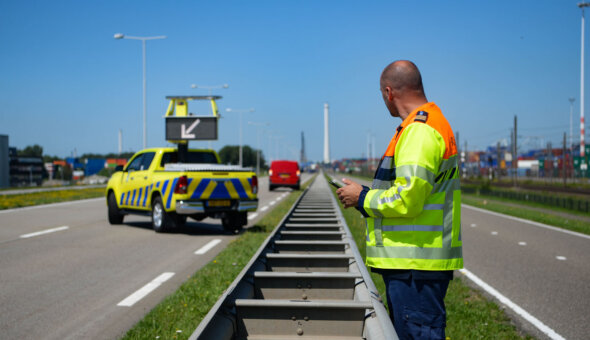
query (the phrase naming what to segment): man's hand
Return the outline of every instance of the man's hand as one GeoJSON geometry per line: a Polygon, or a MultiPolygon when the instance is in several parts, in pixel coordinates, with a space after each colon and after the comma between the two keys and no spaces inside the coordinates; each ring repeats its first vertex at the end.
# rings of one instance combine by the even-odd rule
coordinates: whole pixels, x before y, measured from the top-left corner
{"type": "Polygon", "coordinates": [[[361,185],[348,179],[344,178],[343,177],[342,182],[346,185],[336,191],[339,199],[341,201],[345,208],[355,207],[358,203],[359,194],[363,189],[361,185]]]}

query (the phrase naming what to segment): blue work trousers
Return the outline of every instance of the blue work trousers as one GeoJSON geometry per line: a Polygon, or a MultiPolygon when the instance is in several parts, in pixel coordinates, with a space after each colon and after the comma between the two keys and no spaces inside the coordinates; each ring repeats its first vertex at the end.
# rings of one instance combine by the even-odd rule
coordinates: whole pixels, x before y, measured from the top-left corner
{"type": "Polygon", "coordinates": [[[400,340],[413,339],[445,339],[446,315],[446,311],[444,303],[444,299],[450,280],[446,279],[434,280],[424,280],[420,279],[416,280],[411,276],[408,278],[397,278],[383,273],[383,278],[385,283],[390,317],[393,323],[397,334],[400,340]]]}

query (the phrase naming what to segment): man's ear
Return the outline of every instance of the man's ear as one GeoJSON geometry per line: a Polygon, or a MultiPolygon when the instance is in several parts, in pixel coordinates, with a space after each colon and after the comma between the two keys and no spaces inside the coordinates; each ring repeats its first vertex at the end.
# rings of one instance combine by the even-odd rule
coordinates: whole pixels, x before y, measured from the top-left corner
{"type": "Polygon", "coordinates": [[[391,87],[387,86],[386,88],[385,86],[385,90],[388,101],[393,102],[393,89],[391,87]]]}

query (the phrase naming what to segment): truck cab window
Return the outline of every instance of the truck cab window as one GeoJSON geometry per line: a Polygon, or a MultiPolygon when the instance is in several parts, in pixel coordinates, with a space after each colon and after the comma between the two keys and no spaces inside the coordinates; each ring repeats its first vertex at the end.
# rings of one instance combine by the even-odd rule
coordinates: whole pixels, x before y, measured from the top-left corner
{"type": "Polygon", "coordinates": [[[141,154],[137,156],[137,157],[133,159],[127,168],[127,171],[137,171],[141,170],[142,160],[144,155],[142,154],[141,154]]]}
{"type": "Polygon", "coordinates": [[[143,154],[143,155],[141,163],[141,170],[148,170],[154,158],[155,154],[155,152],[147,152],[143,154]]]}

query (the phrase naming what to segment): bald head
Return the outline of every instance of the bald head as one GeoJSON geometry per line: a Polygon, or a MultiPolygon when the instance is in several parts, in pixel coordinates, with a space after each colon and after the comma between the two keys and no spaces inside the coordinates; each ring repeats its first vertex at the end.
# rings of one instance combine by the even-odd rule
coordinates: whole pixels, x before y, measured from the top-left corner
{"type": "Polygon", "coordinates": [[[382,88],[389,86],[393,89],[398,91],[401,93],[411,95],[419,95],[424,96],[424,91],[420,72],[415,64],[410,61],[404,60],[400,60],[392,63],[387,66],[382,73],[380,81],[382,88]]]}
{"type": "Polygon", "coordinates": [[[385,103],[391,115],[395,117],[400,117],[404,119],[416,108],[426,103],[427,101],[424,91],[421,76],[419,71],[415,64],[410,61],[404,60],[400,60],[392,63],[387,66],[382,73],[380,80],[380,88],[385,103]]]}

